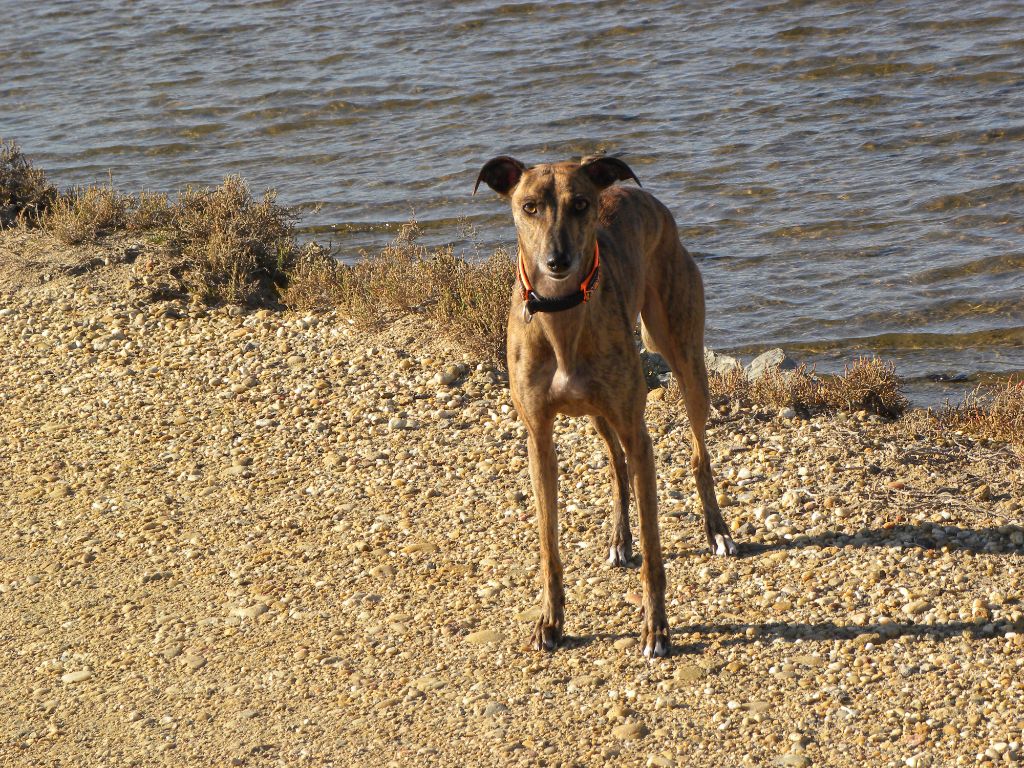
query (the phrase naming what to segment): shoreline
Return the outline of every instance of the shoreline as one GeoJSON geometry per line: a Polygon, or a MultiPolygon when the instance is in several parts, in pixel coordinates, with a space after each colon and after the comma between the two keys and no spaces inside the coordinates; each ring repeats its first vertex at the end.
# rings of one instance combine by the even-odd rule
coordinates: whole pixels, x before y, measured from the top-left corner
{"type": "Polygon", "coordinates": [[[743,558],[725,561],[704,553],[681,410],[661,389],[650,397],[647,420],[655,446],[674,656],[648,664],[637,651],[639,572],[603,564],[612,501],[602,448],[584,419],[561,419],[557,429],[569,644],[551,656],[526,649],[537,593],[536,541],[523,435],[498,370],[450,347],[413,316],[371,332],[338,313],[210,307],[173,295],[147,267],[145,240],[67,247],[32,233],[0,232],[0,505],[5,521],[0,552],[0,613],[5,641],[0,676],[0,753],[9,764],[72,763],[294,765],[331,763],[573,765],[1011,765],[1022,760],[1024,676],[1024,470],[1013,452],[998,440],[914,430],[911,415],[896,423],[856,412],[788,419],[766,409],[719,407],[708,434],[714,469],[743,558]]]}

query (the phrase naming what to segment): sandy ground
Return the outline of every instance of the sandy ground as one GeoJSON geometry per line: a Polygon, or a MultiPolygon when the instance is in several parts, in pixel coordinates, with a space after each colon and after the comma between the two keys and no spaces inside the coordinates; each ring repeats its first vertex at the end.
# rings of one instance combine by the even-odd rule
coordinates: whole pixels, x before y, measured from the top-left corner
{"type": "Polygon", "coordinates": [[[747,411],[717,413],[709,440],[742,558],[725,560],[705,553],[689,475],[685,419],[665,391],[653,392],[647,415],[655,441],[675,655],[649,664],[637,646],[639,573],[604,564],[612,495],[600,441],[585,420],[563,419],[559,432],[568,643],[551,656],[527,649],[538,592],[537,550],[523,436],[500,374],[434,342],[429,331],[408,320],[371,334],[332,314],[307,317],[271,310],[203,309],[176,298],[151,275],[144,245],[59,249],[44,237],[0,232],[0,765],[9,766],[175,765],[922,766],[1018,764],[1024,757],[1024,542],[1021,461],[1003,446],[856,415],[803,420],[747,411]]]}

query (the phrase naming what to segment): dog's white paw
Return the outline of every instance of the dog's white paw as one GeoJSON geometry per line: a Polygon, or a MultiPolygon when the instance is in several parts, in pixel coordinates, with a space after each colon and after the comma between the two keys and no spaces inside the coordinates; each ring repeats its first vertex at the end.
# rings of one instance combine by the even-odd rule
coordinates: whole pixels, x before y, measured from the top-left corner
{"type": "Polygon", "coordinates": [[[659,637],[655,639],[653,646],[649,644],[644,647],[642,653],[644,657],[649,660],[656,658],[664,658],[670,656],[670,645],[667,639],[659,637]]]}
{"type": "Polygon", "coordinates": [[[734,556],[738,554],[738,547],[731,537],[720,534],[716,534],[714,538],[716,543],[715,550],[715,554],[719,556],[734,556]]]}
{"type": "Polygon", "coordinates": [[[631,546],[624,544],[610,546],[609,550],[608,563],[613,566],[618,567],[625,567],[629,565],[632,558],[631,546]]]}

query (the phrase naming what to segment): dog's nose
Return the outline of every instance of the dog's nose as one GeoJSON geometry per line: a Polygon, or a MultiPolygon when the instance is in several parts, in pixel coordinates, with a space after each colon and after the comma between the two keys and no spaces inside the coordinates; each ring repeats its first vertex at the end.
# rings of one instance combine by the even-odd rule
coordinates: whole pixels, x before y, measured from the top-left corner
{"type": "Polygon", "coordinates": [[[568,253],[564,252],[557,252],[548,257],[546,264],[549,270],[554,274],[560,274],[567,271],[571,263],[571,259],[568,253]]]}

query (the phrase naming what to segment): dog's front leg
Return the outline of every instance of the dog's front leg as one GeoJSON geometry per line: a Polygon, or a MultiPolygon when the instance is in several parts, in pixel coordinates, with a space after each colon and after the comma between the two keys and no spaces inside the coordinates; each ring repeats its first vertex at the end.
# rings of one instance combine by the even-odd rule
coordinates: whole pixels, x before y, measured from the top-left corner
{"type": "Polygon", "coordinates": [[[549,419],[542,423],[529,426],[528,450],[530,474],[536,503],[540,542],[542,590],[541,614],[534,630],[533,643],[535,649],[553,651],[562,639],[564,619],[564,600],[563,575],[559,552],[558,534],[557,485],[557,458],[553,441],[553,421],[549,419]]]}
{"type": "Polygon", "coordinates": [[[657,514],[657,495],[656,472],[652,442],[641,417],[627,432],[622,441],[627,455],[627,462],[637,503],[643,560],[641,571],[643,583],[643,601],[642,652],[647,658],[668,656],[671,648],[665,603],[666,579],[661,547],[657,514]]]}

